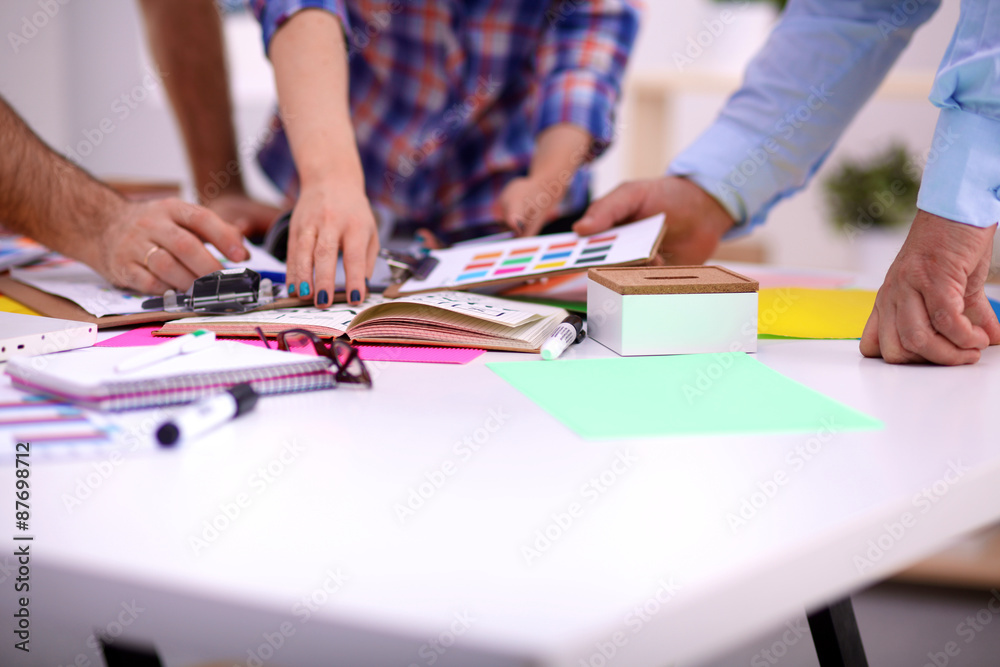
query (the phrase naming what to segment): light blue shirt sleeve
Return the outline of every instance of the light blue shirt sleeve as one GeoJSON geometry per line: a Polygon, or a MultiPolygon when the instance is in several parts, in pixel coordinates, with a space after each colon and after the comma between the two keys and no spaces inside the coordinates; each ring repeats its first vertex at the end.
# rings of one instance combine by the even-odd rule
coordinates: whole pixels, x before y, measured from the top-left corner
{"type": "Polygon", "coordinates": [[[838,138],[883,79],[917,28],[935,12],[940,0],[791,0],[761,52],[749,63],[742,86],[727,103],[714,124],[672,162],[668,172],[691,179],[718,200],[738,223],[729,235],[735,236],[763,222],[771,207],[803,187],[820,166],[838,138]]]}
{"type": "Polygon", "coordinates": [[[918,199],[920,209],[954,221],[984,227],[1000,221],[1000,71],[1000,0],[963,0],[959,21],[938,72],[930,97],[932,103],[942,109],[926,164],[918,199]]]}

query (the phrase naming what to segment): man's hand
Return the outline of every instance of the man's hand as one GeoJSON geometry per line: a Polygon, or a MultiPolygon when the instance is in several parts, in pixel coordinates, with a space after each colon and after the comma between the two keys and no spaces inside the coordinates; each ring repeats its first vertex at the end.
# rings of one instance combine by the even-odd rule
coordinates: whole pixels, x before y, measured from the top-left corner
{"type": "Polygon", "coordinates": [[[881,357],[889,363],[929,362],[946,365],[972,364],[979,360],[982,348],[1000,343],[1000,325],[984,293],[984,284],[989,270],[995,226],[981,228],[954,222],[919,210],[908,235],[878,292],[873,311],[867,322],[861,339],[860,350],[865,357],[881,357]]]}
{"type": "Polygon", "coordinates": [[[243,237],[237,229],[206,209],[173,198],[143,202],[121,202],[107,211],[107,224],[100,229],[89,252],[82,252],[84,260],[115,285],[132,289],[145,294],[162,294],[166,289],[187,290],[196,278],[223,267],[205,248],[204,241],[210,242],[232,261],[245,261],[250,255],[243,245],[243,237]]]}
{"type": "Polygon", "coordinates": [[[614,226],[647,218],[661,213],[665,214],[666,231],[655,261],[660,264],[683,265],[701,264],[711,256],[724,233],[733,226],[734,220],[716,200],[692,182],[683,178],[667,176],[654,179],[626,183],[592,204],[573,228],[580,235],[590,235],[604,231],[614,226]]]}
{"type": "Polygon", "coordinates": [[[204,206],[212,211],[222,219],[232,224],[246,237],[262,236],[267,232],[271,225],[282,213],[281,209],[252,199],[244,194],[232,194],[226,193],[204,202],[204,206]]]}
{"type": "Polygon", "coordinates": [[[549,219],[551,213],[562,200],[568,184],[554,179],[547,184],[537,178],[522,177],[515,179],[508,183],[501,193],[498,202],[501,220],[518,236],[533,236],[538,234],[549,219]]]}
{"type": "Polygon", "coordinates": [[[356,305],[366,298],[366,278],[372,273],[379,248],[377,226],[370,206],[364,191],[352,187],[318,186],[303,188],[290,220],[287,271],[288,284],[301,296],[313,296],[316,307],[326,307],[332,303],[335,287],[338,253],[342,250],[346,285],[349,302],[356,305]]]}

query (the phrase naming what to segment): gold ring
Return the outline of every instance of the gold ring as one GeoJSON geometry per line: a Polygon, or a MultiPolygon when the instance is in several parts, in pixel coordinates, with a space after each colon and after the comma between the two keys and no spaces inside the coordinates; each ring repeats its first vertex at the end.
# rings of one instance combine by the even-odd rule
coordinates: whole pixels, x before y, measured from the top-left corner
{"type": "Polygon", "coordinates": [[[149,265],[148,263],[151,256],[157,251],[161,249],[161,247],[157,245],[153,245],[146,253],[144,259],[144,264],[148,271],[149,265]]]}

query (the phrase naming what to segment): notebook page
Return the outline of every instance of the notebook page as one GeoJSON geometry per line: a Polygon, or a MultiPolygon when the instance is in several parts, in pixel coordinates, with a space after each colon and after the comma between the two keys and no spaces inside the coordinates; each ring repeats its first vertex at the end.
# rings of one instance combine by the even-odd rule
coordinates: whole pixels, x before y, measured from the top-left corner
{"type": "Polygon", "coordinates": [[[541,316],[529,309],[522,308],[518,303],[483,295],[465,292],[443,291],[398,298],[393,303],[410,303],[426,305],[448,311],[456,312],[488,322],[496,322],[509,326],[518,326],[541,316]]]}
{"type": "Polygon", "coordinates": [[[305,328],[340,335],[345,332],[352,321],[366,306],[355,307],[332,307],[328,309],[319,309],[314,307],[288,308],[232,315],[185,318],[164,324],[161,329],[162,333],[179,332],[188,332],[201,328],[223,331],[242,331],[249,335],[255,335],[254,328],[260,325],[265,331],[292,328],[305,328]]]}

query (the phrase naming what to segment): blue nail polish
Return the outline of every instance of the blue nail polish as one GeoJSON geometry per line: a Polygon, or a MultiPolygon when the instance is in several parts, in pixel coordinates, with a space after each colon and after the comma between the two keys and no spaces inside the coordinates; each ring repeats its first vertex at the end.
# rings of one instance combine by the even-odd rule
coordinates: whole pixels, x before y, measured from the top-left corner
{"type": "Polygon", "coordinates": [[[287,287],[287,291],[289,296],[294,296],[296,291],[296,286],[294,283],[290,283],[287,287]]]}
{"type": "Polygon", "coordinates": [[[310,292],[310,287],[307,281],[303,281],[300,283],[299,290],[300,296],[305,297],[309,296],[310,292]]]}
{"type": "Polygon", "coordinates": [[[321,289],[318,294],[318,298],[317,301],[319,305],[326,305],[328,302],[328,293],[325,289],[321,289]]]}
{"type": "Polygon", "coordinates": [[[356,289],[351,291],[350,296],[350,300],[352,303],[356,303],[360,302],[361,298],[359,290],[356,289]]]}

